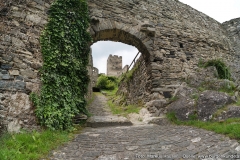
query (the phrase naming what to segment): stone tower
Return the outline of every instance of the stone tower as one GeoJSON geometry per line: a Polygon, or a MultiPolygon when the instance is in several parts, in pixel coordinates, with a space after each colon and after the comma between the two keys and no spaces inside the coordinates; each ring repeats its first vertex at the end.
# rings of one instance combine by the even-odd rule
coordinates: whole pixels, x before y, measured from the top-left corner
{"type": "Polygon", "coordinates": [[[107,62],[107,75],[110,76],[119,76],[122,72],[122,56],[113,55],[109,55],[107,62]]]}

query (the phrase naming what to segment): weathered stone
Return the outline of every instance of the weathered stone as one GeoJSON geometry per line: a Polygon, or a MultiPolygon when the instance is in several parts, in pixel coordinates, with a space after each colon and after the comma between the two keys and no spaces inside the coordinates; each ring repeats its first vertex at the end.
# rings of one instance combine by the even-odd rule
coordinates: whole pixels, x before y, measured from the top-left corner
{"type": "Polygon", "coordinates": [[[39,84],[30,82],[26,82],[26,89],[32,91],[30,92],[35,92],[35,94],[38,90],[39,91],[40,84],[39,86],[39,84]]]}
{"type": "Polygon", "coordinates": [[[25,111],[26,112],[28,112],[31,107],[31,103],[29,99],[29,96],[27,94],[23,93],[18,93],[11,95],[11,102],[9,104],[9,113],[12,114],[18,115],[25,111]]]}
{"type": "Polygon", "coordinates": [[[19,120],[15,120],[9,123],[8,124],[7,128],[8,132],[12,133],[16,133],[20,132],[21,126],[18,121],[19,120]]]}
{"type": "Polygon", "coordinates": [[[27,15],[26,18],[27,21],[31,21],[37,24],[40,23],[42,18],[38,15],[32,15],[34,14],[31,15],[27,15]]]}
{"type": "Polygon", "coordinates": [[[13,58],[12,56],[7,55],[3,55],[3,60],[8,61],[6,62],[11,62],[13,58]]]}
{"type": "Polygon", "coordinates": [[[36,73],[30,69],[25,69],[27,70],[22,70],[20,71],[21,75],[28,78],[33,79],[37,77],[37,73],[36,73]]]}
{"type": "Polygon", "coordinates": [[[12,37],[12,44],[16,46],[17,47],[21,48],[22,47],[23,49],[26,45],[23,43],[24,42],[19,39],[14,37],[12,37]]]}
{"type": "Polygon", "coordinates": [[[154,100],[152,101],[151,101],[147,103],[146,104],[147,107],[153,107],[153,106],[159,109],[160,108],[164,107],[165,103],[166,105],[166,100],[154,100]]]}
{"type": "Polygon", "coordinates": [[[93,71],[92,80],[92,87],[96,87],[98,76],[99,72],[97,68],[95,67],[93,67],[93,71]]]}
{"type": "MultiPolygon", "coordinates": [[[[214,79],[214,83],[210,86],[219,86],[220,82],[206,72],[199,69],[198,64],[200,59],[208,60],[213,59],[223,59],[229,68],[232,74],[232,79],[236,81],[236,87],[239,83],[240,77],[240,67],[239,63],[240,47],[239,28],[240,22],[239,18],[231,20],[222,24],[190,7],[178,1],[167,0],[157,1],[137,1],[133,0],[123,1],[119,1],[111,0],[107,1],[99,0],[89,0],[89,17],[93,17],[90,26],[91,35],[94,43],[103,40],[110,40],[124,43],[135,46],[141,52],[143,57],[140,61],[139,69],[135,71],[131,80],[121,86],[119,93],[124,93],[128,104],[142,104],[154,100],[158,97],[165,100],[172,96],[176,88],[168,88],[167,85],[177,85],[184,80],[187,80],[193,76],[193,81],[196,86],[201,86],[201,82],[205,81],[210,83],[214,79]],[[199,75],[200,79],[194,77],[195,75],[199,75]],[[158,96],[152,95],[158,92],[158,96]]],[[[17,81],[24,77],[26,81],[39,81],[37,74],[40,66],[33,63],[43,61],[40,52],[39,36],[44,28],[48,18],[48,11],[53,0],[48,1],[38,0],[30,0],[26,3],[20,2],[19,4],[9,3],[9,7],[2,7],[0,10],[2,17],[0,17],[0,32],[2,33],[0,49],[0,59],[1,69],[8,71],[12,69],[20,71],[17,81]],[[2,57],[7,51],[11,51],[14,55],[14,61],[9,57],[2,57]],[[28,51],[33,54],[16,52],[19,50],[28,51]],[[6,68],[1,66],[9,62],[11,66],[6,68]]],[[[160,113],[163,112],[164,108],[153,107],[152,111],[160,113]]]]}
{"type": "Polygon", "coordinates": [[[8,74],[3,74],[2,77],[3,80],[10,80],[11,78],[12,77],[8,74]]]}
{"type": "Polygon", "coordinates": [[[18,50],[16,51],[19,52],[19,53],[27,55],[32,56],[32,53],[28,51],[18,50]]]}
{"type": "Polygon", "coordinates": [[[26,69],[27,68],[27,64],[23,63],[15,63],[15,67],[21,69],[26,69]]]}
{"type": "Polygon", "coordinates": [[[188,87],[186,83],[185,82],[181,84],[181,86],[176,89],[174,95],[173,93],[173,97],[182,98],[180,97],[190,98],[191,96],[198,95],[198,90],[195,88],[188,87]]]}
{"type": "Polygon", "coordinates": [[[1,69],[8,70],[12,68],[12,65],[8,64],[2,64],[1,67],[1,69]]]}
{"type": "Polygon", "coordinates": [[[10,75],[17,76],[19,75],[19,71],[17,70],[10,70],[9,73],[10,75]]]}
{"type": "Polygon", "coordinates": [[[240,116],[240,108],[239,106],[229,105],[231,106],[227,106],[227,108],[223,111],[222,112],[220,115],[216,115],[218,116],[214,118],[217,120],[225,120],[229,118],[239,118],[240,116]]]}
{"type": "Polygon", "coordinates": [[[205,91],[201,93],[197,102],[197,110],[198,118],[201,120],[209,120],[213,118],[213,114],[219,109],[233,102],[230,96],[229,96],[225,93],[223,93],[215,91],[205,91]]]}
{"type": "Polygon", "coordinates": [[[42,66],[43,65],[37,62],[33,63],[31,63],[31,66],[32,68],[37,70],[41,68],[42,66]]]}
{"type": "Polygon", "coordinates": [[[16,82],[8,81],[0,80],[0,90],[23,90],[21,91],[25,90],[26,84],[25,82],[16,82]]]}
{"type": "Polygon", "coordinates": [[[122,56],[119,56],[119,57],[116,55],[109,55],[109,56],[107,60],[107,75],[110,76],[120,76],[122,73],[122,56]]]}
{"type": "Polygon", "coordinates": [[[189,98],[183,97],[181,97],[181,98],[173,102],[169,105],[168,104],[167,109],[169,113],[173,112],[175,114],[176,118],[183,121],[185,120],[189,120],[194,117],[196,113],[194,112],[196,111],[195,106],[196,105],[194,100],[189,98]]]}

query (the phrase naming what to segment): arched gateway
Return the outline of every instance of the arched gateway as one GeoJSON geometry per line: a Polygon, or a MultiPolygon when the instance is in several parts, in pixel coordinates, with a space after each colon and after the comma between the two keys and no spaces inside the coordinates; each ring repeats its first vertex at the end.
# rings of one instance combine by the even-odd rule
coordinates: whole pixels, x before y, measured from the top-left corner
{"type": "MultiPolygon", "coordinates": [[[[163,98],[167,95],[171,95],[184,79],[190,75],[197,74],[198,65],[199,59],[212,59],[219,58],[223,59],[230,68],[235,80],[239,80],[239,47],[240,19],[235,19],[222,24],[202,13],[176,0],[88,0],[91,23],[89,30],[93,38],[94,42],[101,40],[109,40],[122,42],[136,47],[142,53],[147,77],[139,86],[148,86],[143,88],[135,87],[136,92],[144,92],[144,97],[145,101],[154,101],[163,98]]],[[[31,127],[34,122],[33,106],[29,100],[29,94],[39,89],[40,80],[38,73],[42,63],[39,41],[39,36],[44,27],[47,22],[47,12],[53,0],[25,0],[15,1],[3,0],[0,4],[0,89],[0,118],[1,126],[8,126],[9,129],[17,129],[21,127],[31,127]]]]}

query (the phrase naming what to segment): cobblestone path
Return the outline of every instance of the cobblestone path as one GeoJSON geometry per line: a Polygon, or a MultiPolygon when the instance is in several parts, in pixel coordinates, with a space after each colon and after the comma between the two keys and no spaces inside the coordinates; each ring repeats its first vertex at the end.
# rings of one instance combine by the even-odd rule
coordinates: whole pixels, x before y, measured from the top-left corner
{"type": "MultiPolygon", "coordinates": [[[[75,139],[57,150],[53,151],[50,159],[55,160],[141,160],[164,159],[170,160],[171,159],[203,159],[207,160],[222,159],[240,159],[240,146],[236,140],[231,140],[225,136],[201,129],[184,126],[176,126],[172,125],[166,126],[161,126],[153,124],[148,124],[146,125],[140,125],[126,126],[112,127],[90,128],[88,127],[82,130],[81,134],[78,134],[75,139]]],[[[97,115],[101,113],[108,115],[107,110],[106,112],[96,108],[101,105],[105,105],[106,99],[98,95],[90,108],[93,107],[90,111],[97,111],[97,115]],[[98,101],[104,102],[102,104],[98,101]]]]}

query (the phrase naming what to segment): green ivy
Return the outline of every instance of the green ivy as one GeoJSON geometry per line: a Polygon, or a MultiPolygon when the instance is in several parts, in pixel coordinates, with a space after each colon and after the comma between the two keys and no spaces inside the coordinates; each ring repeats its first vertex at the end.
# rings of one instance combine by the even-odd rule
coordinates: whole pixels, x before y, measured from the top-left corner
{"type": "Polygon", "coordinates": [[[41,124],[53,130],[61,130],[70,129],[72,126],[72,118],[79,113],[87,113],[85,106],[86,106],[85,94],[87,93],[87,88],[89,81],[88,73],[87,69],[89,53],[89,43],[91,39],[90,35],[87,31],[89,24],[88,8],[86,0],[56,0],[52,5],[49,11],[49,21],[45,28],[40,38],[43,60],[43,66],[41,70],[41,75],[42,87],[39,95],[34,94],[31,96],[33,101],[37,108],[36,110],[36,114],[41,124]]]}
{"type": "Polygon", "coordinates": [[[218,59],[215,59],[207,61],[204,65],[204,67],[215,66],[217,70],[219,78],[222,79],[227,79],[231,80],[231,74],[229,69],[222,60],[218,59]]]}

